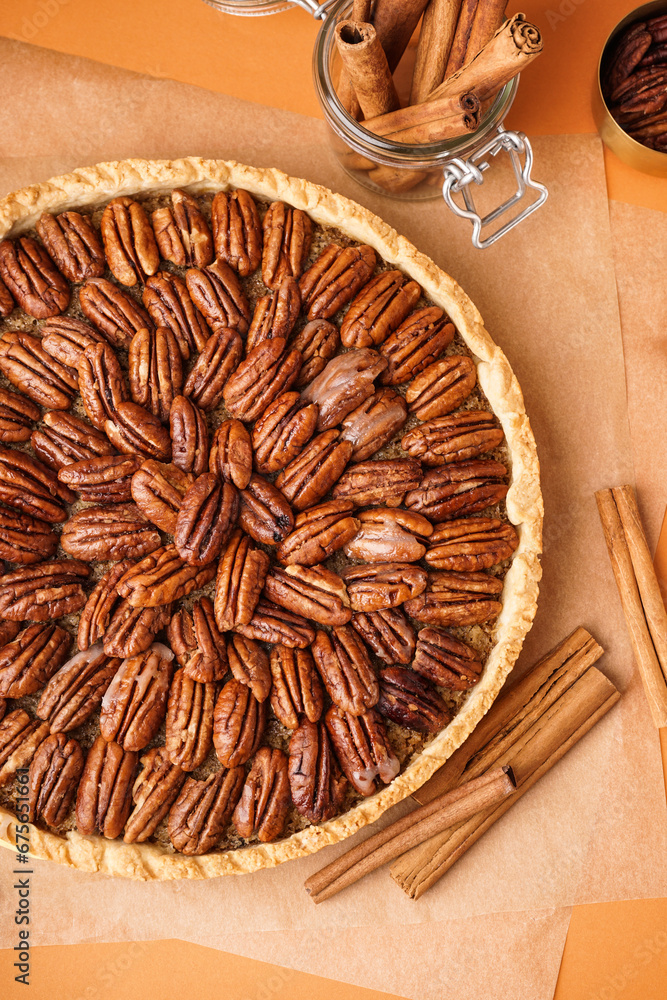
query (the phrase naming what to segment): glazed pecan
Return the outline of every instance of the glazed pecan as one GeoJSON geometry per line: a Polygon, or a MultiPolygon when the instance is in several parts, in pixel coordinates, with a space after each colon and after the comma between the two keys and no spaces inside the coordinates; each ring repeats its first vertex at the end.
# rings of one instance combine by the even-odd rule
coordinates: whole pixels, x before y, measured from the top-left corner
{"type": "Polygon", "coordinates": [[[274,565],[265,579],[264,593],[266,598],[286,609],[323,624],[332,625],[342,625],[351,619],[350,603],[343,580],[336,573],[322,566],[312,566],[288,565],[284,569],[274,565]]]}
{"type": "Polygon", "coordinates": [[[301,511],[316,504],[338,481],[351,455],[353,448],[351,442],[340,439],[338,430],[332,429],[313,438],[297,457],[277,476],[275,483],[296,510],[301,511]]]}
{"type": "Polygon", "coordinates": [[[249,484],[252,472],[253,455],[250,434],[241,421],[234,419],[228,419],[219,424],[214,434],[209,455],[209,471],[226,482],[230,482],[240,490],[245,489],[249,484]]]}
{"type": "Polygon", "coordinates": [[[184,472],[174,464],[168,464],[147,460],[133,474],[131,481],[131,494],[136,504],[149,520],[161,530],[171,534],[175,532],[177,519],[183,498],[195,481],[193,476],[184,472]]]}
{"type": "Polygon", "coordinates": [[[79,293],[79,302],[84,315],[105,337],[115,347],[127,349],[132,338],[139,329],[150,328],[151,320],[148,314],[129,293],[119,288],[112,282],[104,278],[97,278],[86,281],[79,293]]]}
{"type": "Polygon", "coordinates": [[[304,718],[291,738],[289,746],[289,777],[292,800],[298,812],[314,823],[320,823],[334,816],[342,806],[347,782],[341,773],[332,749],[330,739],[324,722],[315,723],[304,718]]]}
{"type": "Polygon", "coordinates": [[[230,192],[218,192],[211,203],[211,221],[216,255],[237,271],[242,277],[246,277],[256,270],[261,260],[262,252],[262,229],[256,204],[251,195],[241,188],[230,192]]]}
{"type": "Polygon", "coordinates": [[[113,198],[106,206],[102,214],[100,225],[106,258],[110,269],[117,280],[122,284],[133,287],[138,281],[145,282],[147,277],[156,273],[160,262],[160,256],[151,224],[143,207],[137,202],[126,196],[113,198]]]}
{"type": "Polygon", "coordinates": [[[201,314],[192,301],[184,280],[177,275],[164,271],[160,271],[146,281],[142,297],[142,302],[156,326],[169,328],[177,339],[183,360],[187,360],[192,353],[202,351],[210,334],[210,330],[201,314]]]}
{"type": "Polygon", "coordinates": [[[429,540],[429,548],[424,559],[432,568],[460,572],[467,572],[485,569],[497,564],[509,558],[518,546],[519,540],[517,533],[512,525],[493,518],[474,517],[447,521],[437,528],[429,540]]]}
{"type": "Polygon", "coordinates": [[[426,681],[411,670],[401,667],[392,666],[383,669],[380,673],[380,694],[377,706],[378,711],[387,718],[399,725],[427,733],[437,733],[451,721],[451,713],[435,689],[426,681]]]}
{"type": "Polygon", "coordinates": [[[119,404],[129,399],[129,395],[121,366],[113,349],[106,342],[87,347],[80,358],[78,369],[79,389],[86,413],[94,427],[101,431],[105,429],[106,421],[114,418],[119,404]]]}
{"type": "Polygon", "coordinates": [[[152,644],[157,634],[169,624],[171,615],[171,605],[146,608],[133,608],[126,600],[122,600],[115,609],[104,634],[103,645],[105,654],[123,659],[135,656],[146,651],[152,644]]]}
{"type": "Polygon", "coordinates": [[[78,387],[77,374],[75,370],[63,365],[45,351],[37,338],[23,331],[5,331],[0,344],[0,370],[10,382],[36,403],[50,409],[65,410],[70,407],[78,387]]]}
{"type": "Polygon", "coordinates": [[[227,649],[228,661],[234,678],[249,687],[256,699],[260,702],[264,702],[270,694],[272,682],[268,655],[258,643],[239,634],[232,634],[229,638],[227,649]]]}
{"type": "Polygon", "coordinates": [[[413,512],[394,508],[377,508],[359,513],[359,530],[345,546],[345,554],[350,558],[372,563],[385,561],[402,562],[413,562],[422,558],[426,551],[426,545],[422,543],[433,533],[433,526],[426,518],[413,512]]]}
{"type": "Polygon", "coordinates": [[[456,414],[436,418],[409,431],[402,439],[401,446],[411,455],[419,458],[426,466],[437,466],[474,458],[497,447],[503,440],[504,435],[493,414],[487,411],[469,410],[456,414]]]}
{"type": "Polygon", "coordinates": [[[383,385],[398,385],[410,380],[422,372],[442,355],[454,337],[455,328],[441,309],[433,305],[411,313],[385,341],[380,348],[381,353],[388,361],[388,366],[379,379],[383,385]]]}
{"type": "Polygon", "coordinates": [[[113,419],[107,419],[104,428],[106,435],[117,450],[127,454],[137,454],[160,461],[168,461],[171,456],[171,439],[168,431],[152,413],[134,402],[127,401],[118,404],[113,419]]]}
{"type": "Polygon", "coordinates": [[[326,430],[338,424],[350,413],[374,393],[374,380],[386,366],[385,359],[381,358],[375,350],[365,349],[349,351],[332,359],[302,394],[302,399],[307,402],[316,402],[319,408],[318,431],[326,430]]]}
{"type": "Polygon", "coordinates": [[[414,654],[416,642],[414,629],[399,608],[389,608],[366,613],[360,612],[353,614],[351,625],[375,654],[379,658],[389,664],[409,664],[414,654]]]}
{"type": "Polygon", "coordinates": [[[180,666],[185,666],[190,658],[197,649],[197,641],[195,636],[193,618],[192,613],[181,606],[173,615],[167,628],[167,637],[169,645],[175,655],[177,661],[180,666]]]}
{"type": "Polygon", "coordinates": [[[0,316],[6,318],[10,316],[15,307],[15,299],[0,276],[0,316]]]}
{"type": "Polygon", "coordinates": [[[318,418],[318,406],[314,403],[304,405],[298,392],[287,392],[277,398],[257,421],[253,430],[252,439],[256,467],[261,472],[267,473],[280,471],[293,459],[297,456],[314,434],[318,418]]]}
{"type": "Polygon", "coordinates": [[[394,389],[386,388],[377,391],[346,416],[342,422],[341,438],[350,441],[353,446],[352,459],[358,462],[367,459],[391,440],[407,421],[407,407],[404,399],[394,389]]]}
{"type": "Polygon", "coordinates": [[[16,699],[40,690],[61,666],[67,657],[71,642],[70,634],[56,625],[29,625],[11,642],[0,648],[0,697],[16,699]]]}
{"type": "Polygon", "coordinates": [[[162,257],[180,267],[204,267],[211,263],[214,256],[212,235],[207,222],[195,198],[183,189],[174,189],[171,193],[171,205],[159,208],[152,212],[151,220],[157,244],[162,257]]]}
{"type": "Polygon", "coordinates": [[[253,474],[245,490],[240,491],[240,505],[239,524],[254,540],[264,544],[274,545],[282,541],[294,527],[294,516],[290,506],[281,490],[260,476],[253,474]]]}
{"type": "Polygon", "coordinates": [[[83,501],[93,503],[123,503],[132,499],[131,488],[132,475],[141,467],[142,459],[136,455],[110,455],[79,461],[63,468],[58,473],[58,477],[61,482],[72,487],[83,501]]]}
{"type": "Polygon", "coordinates": [[[288,772],[288,757],[282,750],[269,747],[261,747],[255,756],[233,816],[234,824],[239,834],[243,837],[249,838],[256,835],[260,842],[269,842],[279,837],[284,828],[291,799],[288,772]]]}
{"type": "Polygon", "coordinates": [[[14,241],[5,239],[0,242],[0,276],[8,290],[21,308],[29,315],[38,319],[43,319],[60,314],[66,310],[70,301],[70,291],[69,284],[54,264],[45,249],[32,237],[24,236],[14,241]]]}
{"type": "Polygon", "coordinates": [[[295,522],[295,528],[284,540],[277,549],[277,559],[284,564],[297,563],[306,566],[311,566],[324,561],[348,543],[356,534],[360,526],[360,521],[351,515],[354,505],[350,500],[334,500],[311,508],[297,515],[295,522]]]}
{"type": "Polygon", "coordinates": [[[400,770],[400,763],[393,751],[380,715],[372,709],[358,715],[343,711],[334,705],[327,712],[325,722],[338,760],[345,775],[355,789],[364,796],[372,795],[379,783],[389,784],[400,770]]]}
{"type": "Polygon", "coordinates": [[[282,202],[273,202],[269,207],[264,217],[263,224],[264,241],[262,259],[262,280],[269,289],[275,290],[286,275],[299,279],[309,253],[312,237],[312,223],[310,217],[304,212],[282,202]]]}
{"type": "Polygon", "coordinates": [[[448,414],[462,405],[476,385],[476,366],[470,357],[451,355],[430,365],[410,383],[406,392],[406,399],[410,412],[422,421],[448,414]]]}
{"type": "Polygon", "coordinates": [[[246,763],[256,751],[260,743],[266,723],[267,703],[257,701],[249,686],[233,678],[227,682],[218,696],[215,707],[213,741],[217,757],[225,767],[235,767],[246,763]]]}
{"type": "Polygon", "coordinates": [[[174,545],[167,545],[146,556],[132,567],[118,584],[119,593],[126,598],[133,607],[154,607],[170,603],[202,587],[212,579],[215,574],[215,566],[211,564],[203,567],[192,566],[182,560],[174,545]]]}
{"type": "Polygon", "coordinates": [[[101,643],[96,643],[87,649],[76,654],[62,666],[45,687],[36,710],[38,716],[48,722],[51,732],[67,732],[80,726],[99,706],[106,691],[121,663],[119,658],[110,657],[105,654],[101,643]]]}
{"type": "Polygon", "coordinates": [[[181,788],[187,777],[187,773],[180,767],[172,764],[168,757],[165,747],[154,747],[146,752],[141,759],[142,768],[132,788],[132,797],[135,803],[135,807],[126,823],[123,839],[126,843],[143,842],[151,836],[178,796],[181,788]]]}
{"type": "Polygon", "coordinates": [[[21,623],[6,620],[4,621],[0,621],[0,646],[3,646],[12,641],[18,634],[21,631],[22,625],[21,623]]]}
{"type": "MultiPolygon", "coordinates": [[[[192,607],[192,631],[195,647],[185,662],[185,674],[193,680],[204,684],[222,680],[229,669],[225,639],[216,625],[213,602],[207,597],[201,597],[192,607]]],[[[188,637],[190,629],[184,621],[185,637],[188,637]]]]}
{"type": "Polygon", "coordinates": [[[98,235],[89,216],[72,211],[68,211],[55,215],[43,213],[37,221],[35,227],[49,254],[60,271],[72,283],[80,283],[89,278],[103,276],[105,268],[104,252],[98,235]]]}
{"type": "Polygon", "coordinates": [[[64,502],[72,502],[75,495],[58,481],[53,472],[40,462],[24,453],[0,444],[0,500],[9,506],[35,516],[50,523],[64,521],[67,516],[66,511],[54,498],[64,502]]]}
{"type": "Polygon", "coordinates": [[[482,663],[480,656],[472,647],[456,639],[441,629],[426,627],[419,632],[414,660],[412,666],[415,671],[439,686],[456,690],[468,690],[477,683],[481,675],[482,663]]]}
{"type": "Polygon", "coordinates": [[[327,320],[319,319],[308,322],[292,340],[291,345],[302,353],[302,367],[297,380],[295,384],[296,388],[303,388],[322,372],[326,365],[335,355],[340,345],[340,337],[337,326],[327,320]]]}
{"type": "Polygon", "coordinates": [[[256,548],[251,539],[237,528],[228,541],[219,561],[216,581],[215,600],[215,617],[218,628],[222,631],[228,631],[236,626],[249,623],[251,619],[263,588],[270,563],[270,557],[261,550],[256,548]]]}
{"type": "Polygon", "coordinates": [[[113,504],[83,509],[72,515],[64,525],[61,536],[61,547],[69,554],[81,559],[105,561],[123,559],[130,556],[137,558],[153,551],[161,545],[161,537],[134,503],[122,504],[113,504]]]}
{"type": "Polygon", "coordinates": [[[334,499],[350,499],[356,506],[377,505],[384,505],[388,507],[396,507],[400,505],[407,491],[413,490],[418,486],[422,476],[421,466],[418,460],[402,458],[362,462],[351,466],[339,480],[333,491],[334,499]]]}
{"type": "Polygon", "coordinates": [[[41,344],[45,352],[62,364],[70,368],[77,369],[81,357],[86,348],[97,343],[107,343],[106,338],[89,324],[82,320],[67,316],[59,316],[48,319],[42,326],[42,339],[41,344]]]}
{"type": "Polygon", "coordinates": [[[221,482],[212,473],[204,473],[196,479],[183,498],[176,522],[174,533],[175,546],[179,554],[188,564],[198,567],[207,565],[217,558],[237,519],[239,510],[239,493],[231,483],[221,482]]]}
{"type": "Polygon", "coordinates": [[[268,600],[260,599],[256,607],[252,618],[248,624],[235,626],[235,631],[249,638],[273,644],[279,643],[290,648],[306,648],[314,640],[315,631],[310,623],[302,616],[290,612],[268,600]]]}
{"type": "Polygon", "coordinates": [[[172,670],[173,653],[164,645],[155,642],[149,649],[135,656],[123,660],[103,697],[99,724],[101,735],[108,741],[114,740],[126,750],[141,751],[155,736],[164,718],[172,670]]]}
{"type": "Polygon", "coordinates": [[[99,580],[92,591],[80,616],[77,634],[77,642],[80,650],[85,650],[103,638],[109,623],[114,605],[119,598],[117,585],[124,574],[134,563],[128,558],[111,567],[99,580]]]}
{"type": "Polygon", "coordinates": [[[209,464],[209,446],[206,419],[200,409],[189,399],[182,395],[177,395],[172,402],[169,414],[170,433],[172,445],[172,463],[182,471],[197,476],[205,472],[209,464]]]}
{"type": "Polygon", "coordinates": [[[63,559],[49,561],[18,568],[0,576],[0,617],[18,621],[48,621],[79,610],[86,604],[86,596],[81,585],[90,573],[90,568],[86,563],[76,560],[63,559]]]}
{"type": "Polygon", "coordinates": [[[18,513],[3,507],[0,511],[0,558],[15,563],[26,565],[44,560],[54,554],[58,545],[58,538],[48,523],[25,514],[18,513]]]}
{"type": "Polygon", "coordinates": [[[42,723],[38,720],[31,720],[27,712],[21,709],[16,709],[4,717],[0,723],[0,787],[10,781],[18,769],[23,768],[30,762],[36,750],[49,734],[49,727],[47,723],[42,723]]]}
{"type": "Polygon", "coordinates": [[[446,626],[459,626],[480,624],[497,618],[502,608],[499,598],[502,591],[502,581],[483,572],[464,573],[452,572],[429,572],[428,577],[428,586],[420,595],[406,602],[404,610],[411,617],[424,624],[446,626]]]}
{"type": "Polygon", "coordinates": [[[336,312],[353,299],[356,294],[369,280],[377,263],[376,252],[369,245],[351,246],[344,248],[332,243],[323,250],[318,257],[301,278],[299,283],[304,306],[309,320],[318,319],[330,319],[336,312]]]}
{"type": "Polygon", "coordinates": [[[30,438],[32,429],[32,423],[40,419],[40,409],[22,394],[12,392],[0,387],[0,441],[8,443],[23,442],[30,438]]]}
{"type": "Polygon", "coordinates": [[[409,563],[389,562],[380,562],[370,565],[353,565],[346,568],[342,574],[346,584],[352,609],[358,612],[371,612],[394,607],[413,598],[417,598],[425,590],[427,583],[427,572],[420,567],[409,563]]]}
{"type": "Polygon", "coordinates": [[[404,499],[406,507],[421,513],[436,523],[476,513],[501,502],[507,494],[509,487],[502,481],[507,475],[507,467],[492,459],[453,463],[427,472],[421,481],[418,489],[408,492],[404,499]]]}
{"type": "Polygon", "coordinates": [[[233,416],[244,421],[252,421],[258,419],[275,399],[290,388],[296,379],[301,365],[301,355],[296,349],[287,349],[285,340],[281,338],[274,338],[261,343],[249,353],[224,386],[223,395],[226,407],[233,416]]]}
{"type": "Polygon", "coordinates": [[[312,722],[317,722],[321,716],[324,706],[324,691],[311,654],[308,649],[296,649],[280,644],[274,644],[270,651],[270,666],[272,678],[271,699],[271,706],[275,715],[283,725],[292,730],[297,729],[299,724],[299,716],[304,715],[312,722]]]}
{"type": "Polygon", "coordinates": [[[137,332],[130,343],[128,363],[130,391],[132,399],[137,403],[145,407],[164,422],[168,422],[173,401],[180,394],[183,384],[183,369],[180,350],[176,337],[170,329],[164,326],[156,329],[144,329],[137,332]]]}
{"type": "Polygon", "coordinates": [[[34,756],[29,769],[29,819],[31,823],[41,819],[49,826],[58,826],[67,819],[77,788],[84,765],[84,754],[78,741],[61,733],[55,733],[50,735],[41,743],[34,756]]]}
{"type": "Polygon", "coordinates": [[[185,278],[188,291],[193,302],[201,313],[213,333],[220,328],[232,328],[242,335],[247,333],[251,317],[250,306],[244,290],[237,275],[227,263],[219,258],[202,270],[192,268],[187,271],[185,278]]]}
{"type": "Polygon", "coordinates": [[[287,340],[299,316],[301,304],[301,298],[298,283],[293,277],[286,276],[279,284],[273,296],[267,295],[260,297],[256,304],[246,340],[246,352],[250,351],[266,339],[280,338],[287,340]]]}
{"type": "Polygon", "coordinates": [[[104,433],[91,426],[88,422],[72,414],[57,410],[45,412],[42,426],[31,433],[31,443],[34,451],[41,460],[56,472],[65,467],[80,461],[100,456],[107,456],[113,454],[114,450],[104,433]]]}
{"type": "Polygon", "coordinates": [[[319,630],[311,649],[318,670],[328,693],[334,703],[345,711],[358,715],[375,705],[378,699],[379,690],[377,679],[364,644],[354,630],[348,624],[334,629],[329,633],[319,630]]]}
{"type": "Polygon", "coordinates": [[[349,348],[361,348],[378,346],[400,325],[417,303],[421,295],[421,289],[417,281],[409,280],[400,270],[387,270],[378,275],[366,284],[351,303],[343,321],[340,332],[342,343],[349,348]]]}
{"type": "Polygon", "coordinates": [[[165,750],[171,762],[186,771],[192,771],[203,763],[212,746],[213,716],[216,688],[215,683],[197,683],[186,675],[182,668],[175,672],[170,688],[166,720],[165,750]]]}
{"type": "Polygon", "coordinates": [[[99,735],[88,752],[76,799],[76,828],[84,835],[94,834],[97,830],[107,839],[114,839],[120,836],[132,807],[132,786],[139,756],[134,751],[126,751],[115,742],[108,742],[99,735]]]}
{"type": "Polygon", "coordinates": [[[236,330],[225,327],[218,327],[210,336],[188,376],[183,390],[184,394],[203,410],[208,411],[216,408],[222,401],[224,389],[232,373],[239,363],[243,350],[241,338],[236,330]]]}
{"type": "Polygon", "coordinates": [[[187,779],[169,814],[168,827],[170,839],[176,850],[186,855],[201,855],[210,850],[221,836],[230,819],[243,787],[244,771],[243,767],[232,767],[209,775],[205,780],[187,779]]]}

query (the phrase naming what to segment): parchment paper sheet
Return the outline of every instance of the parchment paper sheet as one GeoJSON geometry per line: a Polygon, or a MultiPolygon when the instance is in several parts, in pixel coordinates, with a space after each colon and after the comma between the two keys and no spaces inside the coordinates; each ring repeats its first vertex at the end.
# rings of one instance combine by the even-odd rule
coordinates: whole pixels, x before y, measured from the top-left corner
{"type": "MultiPolygon", "coordinates": [[[[370,956],[354,943],[364,938],[391,944],[396,961],[378,961],[373,986],[405,993],[393,980],[395,964],[404,966],[409,997],[428,997],[433,975],[433,926],[442,927],[442,968],[468,968],[471,985],[482,981],[493,940],[518,921],[538,954],[547,928],[557,937],[564,928],[562,909],[576,902],[667,895],[667,820],[658,745],[634,670],[592,495],[595,489],[633,478],[624,368],[600,142],[589,136],[541,138],[535,142],[535,175],[549,186],[550,200],[530,221],[488,251],[473,251],[468,227],[436,201],[418,204],[371,195],[344,175],[329,152],[322,123],[167,81],[139,77],[86,61],[0,40],[4,96],[0,109],[0,188],[6,191],[78,165],[128,156],[169,157],[194,153],[274,166],[332,187],[372,208],[458,279],[478,305],[492,335],[506,351],[523,388],[542,463],[546,511],[544,578],[537,620],[517,670],[525,669],[579,623],[588,626],[609,652],[601,664],[625,693],[620,705],[533,790],[424,898],[415,905],[380,871],[326,905],[315,908],[302,891],[303,879],[341,850],[340,846],[280,868],[237,879],[192,883],[132,884],[36,863],[35,944],[177,937],[229,948],[233,928],[234,948],[268,958],[284,939],[280,960],[317,973],[322,967],[322,948],[308,952],[310,936],[340,933],[332,976],[367,984],[370,956]],[[480,914],[487,932],[477,949],[464,943],[480,914]],[[506,912],[541,909],[541,917],[506,912]]],[[[557,965],[547,975],[535,964],[531,998],[551,997],[557,965]]],[[[3,884],[11,885],[11,857],[0,852],[3,884]]],[[[505,995],[522,996],[509,984],[505,995]]]]}

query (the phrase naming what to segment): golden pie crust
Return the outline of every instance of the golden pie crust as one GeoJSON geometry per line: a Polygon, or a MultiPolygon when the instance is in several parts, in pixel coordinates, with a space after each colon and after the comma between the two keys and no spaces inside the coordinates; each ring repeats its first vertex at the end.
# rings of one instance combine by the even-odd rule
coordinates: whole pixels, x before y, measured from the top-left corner
{"type": "MultiPolygon", "coordinates": [[[[504,430],[510,458],[510,487],[506,500],[507,515],[519,534],[520,542],[504,580],[502,610],[495,627],[494,643],[481,677],[450,724],[389,785],[332,820],[301,830],[278,842],[254,845],[191,857],[169,851],[150,843],[129,844],[71,831],[62,836],[31,826],[30,855],[92,872],[143,880],[154,879],[205,878],[250,872],[308,854],[347,838],[422,785],[469,735],[492,704],[516,660],[534,618],[540,575],[541,530],[543,510],[536,450],[520,387],[503,352],[491,339],[474,304],[456,282],[382,220],[358,204],[306,180],[290,177],[278,170],[249,167],[235,162],[192,157],[168,161],[128,160],[98,164],[16,191],[0,201],[0,239],[32,228],[42,212],[56,213],[82,207],[95,207],[121,195],[168,192],[177,186],[197,194],[242,187],[264,201],[281,200],[307,212],[316,223],[338,229],[353,239],[371,245],[385,261],[407,273],[421,285],[426,296],[447,312],[476,361],[479,383],[504,430]]],[[[14,815],[0,807],[0,845],[14,849],[14,815]]]]}

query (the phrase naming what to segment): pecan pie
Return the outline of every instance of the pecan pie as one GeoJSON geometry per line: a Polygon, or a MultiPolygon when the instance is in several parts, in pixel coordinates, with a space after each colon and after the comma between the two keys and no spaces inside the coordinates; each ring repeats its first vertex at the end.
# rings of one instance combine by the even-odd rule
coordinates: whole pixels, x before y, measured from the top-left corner
{"type": "Polygon", "coordinates": [[[0,844],[13,846],[16,770],[29,769],[32,854],[87,870],[144,879],[218,876],[268,867],[347,837],[422,784],[471,732],[498,693],[530,627],[536,606],[542,507],[534,442],[517,382],[463,289],[375,216],[337,195],[276,171],[193,158],[170,162],[130,161],[83,169],[0,200],[0,272],[7,289],[0,344],[0,844]]]}

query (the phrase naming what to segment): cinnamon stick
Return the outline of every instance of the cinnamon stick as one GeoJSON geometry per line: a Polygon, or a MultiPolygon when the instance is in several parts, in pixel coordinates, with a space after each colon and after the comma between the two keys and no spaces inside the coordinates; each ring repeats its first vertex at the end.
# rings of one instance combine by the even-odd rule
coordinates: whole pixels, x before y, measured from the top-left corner
{"type": "Polygon", "coordinates": [[[477,6],[469,34],[468,41],[462,65],[467,65],[491,39],[504,22],[505,14],[506,0],[484,0],[477,6]]]}
{"type": "Polygon", "coordinates": [[[515,790],[515,783],[509,767],[500,767],[437,798],[427,805],[420,807],[356,846],[306,880],[305,887],[315,903],[324,901],[379,867],[435,834],[484,810],[495,806],[515,790]]]}
{"type": "Polygon", "coordinates": [[[343,21],[336,24],[335,35],[337,47],[362,112],[365,118],[371,118],[396,109],[400,106],[386,56],[374,27],[368,24],[352,21],[343,21]]]}
{"type": "Polygon", "coordinates": [[[410,170],[383,165],[377,167],[369,172],[368,177],[379,187],[392,194],[401,194],[415,187],[429,176],[426,171],[410,170]]]}
{"type": "Polygon", "coordinates": [[[461,0],[430,0],[424,13],[418,42],[410,96],[410,105],[418,104],[427,99],[429,95],[445,78],[445,72],[461,7],[461,0]]]}
{"type": "Polygon", "coordinates": [[[401,109],[364,121],[363,126],[368,130],[396,141],[407,143],[420,143],[436,141],[463,134],[467,131],[475,131],[479,122],[479,101],[474,93],[467,93],[456,97],[449,96],[442,99],[401,109]]]}
{"type": "Polygon", "coordinates": [[[371,18],[372,0],[354,0],[351,20],[366,23],[371,23],[371,18]]]}
{"type": "Polygon", "coordinates": [[[480,0],[462,0],[459,14],[444,75],[445,80],[459,70],[464,64],[471,31],[480,0]]]}

